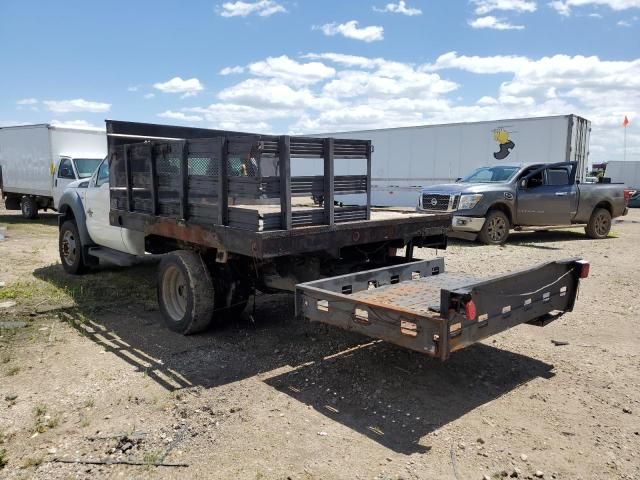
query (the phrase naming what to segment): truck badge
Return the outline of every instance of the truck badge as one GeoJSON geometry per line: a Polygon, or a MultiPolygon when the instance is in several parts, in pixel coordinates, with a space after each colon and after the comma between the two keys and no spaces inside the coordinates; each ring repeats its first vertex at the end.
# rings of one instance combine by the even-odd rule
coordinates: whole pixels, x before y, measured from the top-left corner
{"type": "Polygon", "coordinates": [[[493,131],[494,140],[498,142],[500,148],[498,152],[494,152],[493,155],[495,159],[500,160],[505,159],[511,152],[511,150],[515,148],[515,143],[509,139],[509,134],[505,128],[500,128],[493,131]]]}
{"type": "Polygon", "coordinates": [[[431,202],[431,205],[435,207],[436,205],[437,207],[437,200],[436,198],[432,198],[430,204],[431,202]]]}

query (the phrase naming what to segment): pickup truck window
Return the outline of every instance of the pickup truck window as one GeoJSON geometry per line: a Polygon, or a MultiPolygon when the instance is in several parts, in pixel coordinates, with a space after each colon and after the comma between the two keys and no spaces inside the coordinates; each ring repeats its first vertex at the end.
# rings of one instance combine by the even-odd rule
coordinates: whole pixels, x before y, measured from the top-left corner
{"type": "Polygon", "coordinates": [[[105,159],[100,166],[98,171],[97,174],[95,186],[98,187],[109,181],[109,167],[108,163],[105,159]]]}
{"type": "Polygon", "coordinates": [[[60,163],[58,171],[58,178],[71,179],[75,180],[75,176],[73,170],[72,163],[71,165],[71,160],[67,158],[63,158],[60,163]]]}
{"type": "Polygon", "coordinates": [[[569,176],[569,171],[565,168],[551,168],[547,170],[547,185],[554,185],[556,186],[567,185],[570,183],[569,176]]]}
{"type": "Polygon", "coordinates": [[[487,183],[508,182],[517,172],[519,167],[503,166],[497,166],[495,167],[483,167],[476,170],[466,177],[459,181],[462,183],[487,183]]]}

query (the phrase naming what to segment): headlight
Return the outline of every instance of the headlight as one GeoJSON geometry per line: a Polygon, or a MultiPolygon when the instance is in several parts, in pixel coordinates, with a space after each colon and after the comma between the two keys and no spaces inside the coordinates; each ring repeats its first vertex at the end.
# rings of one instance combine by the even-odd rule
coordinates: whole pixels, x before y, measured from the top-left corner
{"type": "Polygon", "coordinates": [[[469,194],[465,195],[461,195],[460,200],[458,205],[458,209],[461,210],[472,209],[478,204],[482,197],[482,194],[469,194]]]}

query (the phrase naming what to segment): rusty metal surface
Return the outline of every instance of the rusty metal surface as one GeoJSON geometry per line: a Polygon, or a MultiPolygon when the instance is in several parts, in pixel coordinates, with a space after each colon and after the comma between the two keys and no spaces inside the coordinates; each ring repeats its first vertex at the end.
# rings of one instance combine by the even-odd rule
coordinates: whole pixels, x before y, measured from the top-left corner
{"type": "Polygon", "coordinates": [[[454,290],[473,283],[478,280],[474,277],[457,273],[444,272],[437,275],[410,280],[391,285],[386,285],[354,293],[351,297],[360,302],[382,305],[413,312],[419,315],[427,315],[432,316],[440,311],[440,301],[441,289],[445,288],[450,290],[454,290]]]}

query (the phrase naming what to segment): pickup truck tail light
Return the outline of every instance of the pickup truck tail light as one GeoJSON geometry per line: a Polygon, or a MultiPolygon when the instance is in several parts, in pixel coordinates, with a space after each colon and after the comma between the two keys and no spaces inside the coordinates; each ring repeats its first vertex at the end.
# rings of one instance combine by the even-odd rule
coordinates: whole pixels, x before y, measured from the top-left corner
{"type": "Polygon", "coordinates": [[[624,197],[625,205],[627,205],[631,197],[635,192],[635,190],[629,188],[625,188],[624,191],[624,197]]]}
{"type": "Polygon", "coordinates": [[[476,306],[473,300],[468,300],[470,301],[465,304],[465,315],[468,321],[469,320],[475,320],[476,318],[477,313],[476,306]]]}
{"type": "Polygon", "coordinates": [[[579,278],[583,279],[588,277],[589,276],[590,268],[590,263],[586,260],[580,260],[576,262],[579,268],[579,278]]]}

